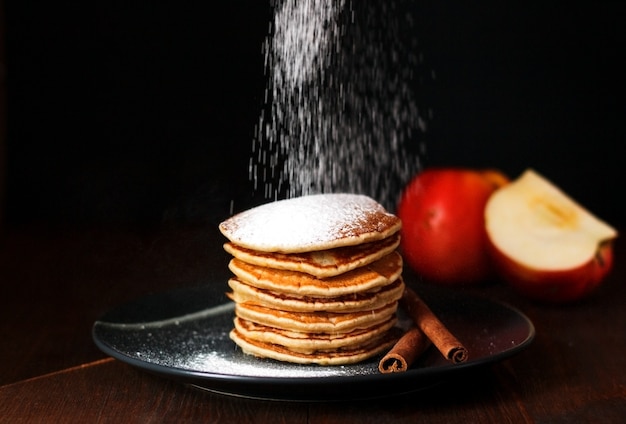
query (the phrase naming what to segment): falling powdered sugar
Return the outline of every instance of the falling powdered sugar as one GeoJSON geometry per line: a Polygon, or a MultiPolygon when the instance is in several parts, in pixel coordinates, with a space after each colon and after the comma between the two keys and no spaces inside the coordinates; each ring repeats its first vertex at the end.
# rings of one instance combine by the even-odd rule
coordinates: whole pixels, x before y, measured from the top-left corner
{"type": "Polygon", "coordinates": [[[419,168],[419,155],[423,150],[423,144],[418,138],[426,129],[426,120],[419,112],[414,96],[413,79],[423,65],[412,35],[413,20],[397,0],[389,2],[352,2],[348,0],[274,0],[272,5],[275,16],[263,48],[268,79],[263,108],[256,128],[250,167],[250,175],[256,190],[262,190],[266,198],[294,197],[316,193],[347,192],[369,195],[391,210],[394,206],[401,188],[419,168]]]}

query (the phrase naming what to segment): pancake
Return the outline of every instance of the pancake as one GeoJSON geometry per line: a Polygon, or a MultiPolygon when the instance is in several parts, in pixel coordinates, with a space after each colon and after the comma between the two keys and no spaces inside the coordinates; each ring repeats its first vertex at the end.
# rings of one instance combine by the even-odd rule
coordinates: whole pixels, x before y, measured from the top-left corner
{"type": "Polygon", "coordinates": [[[248,263],[260,266],[293,271],[304,272],[319,278],[325,278],[335,276],[371,264],[396,250],[400,242],[400,233],[394,233],[386,238],[357,246],[341,247],[333,249],[309,252],[304,252],[288,254],[282,253],[271,253],[256,251],[231,243],[226,243],[223,248],[236,258],[248,263]]]}
{"type": "Polygon", "coordinates": [[[236,279],[229,279],[229,286],[234,291],[228,295],[234,301],[240,303],[252,303],[270,308],[296,312],[314,312],[318,311],[335,312],[347,312],[370,311],[401,299],[404,288],[404,284],[401,279],[381,287],[372,290],[332,297],[320,297],[288,295],[274,291],[257,288],[246,284],[236,279]]]}
{"type": "Polygon", "coordinates": [[[237,214],[221,223],[219,229],[228,240],[224,244],[224,250],[233,256],[228,266],[234,275],[228,282],[231,292],[226,294],[235,302],[234,326],[229,336],[244,353],[285,362],[336,365],[360,362],[391,347],[400,338],[396,312],[405,287],[402,278],[403,259],[397,251],[400,241],[401,221],[368,196],[349,194],[322,194],[272,202],[237,214]]]}
{"type": "Polygon", "coordinates": [[[355,347],[382,335],[395,325],[397,319],[394,316],[386,321],[366,329],[358,329],[346,334],[310,333],[294,332],[261,325],[239,318],[234,318],[235,328],[240,336],[250,340],[254,340],[265,343],[277,344],[285,347],[295,352],[312,353],[316,351],[327,351],[335,349],[350,347],[355,347]]]}
{"type": "Polygon", "coordinates": [[[323,297],[341,296],[358,292],[371,290],[388,284],[398,279],[402,272],[402,257],[395,251],[368,265],[334,276],[326,278],[317,278],[307,273],[285,270],[253,265],[234,258],[229,262],[229,268],[239,280],[249,285],[262,289],[272,290],[287,294],[323,297]]]}
{"type": "Polygon", "coordinates": [[[239,317],[259,324],[286,330],[310,333],[328,333],[332,334],[345,333],[358,329],[367,328],[385,321],[396,313],[398,302],[393,302],[378,309],[344,313],[319,311],[315,312],[295,312],[275,309],[249,302],[235,304],[235,314],[239,317]]]}
{"type": "Polygon", "coordinates": [[[399,218],[388,212],[378,203],[369,197],[355,194],[318,194],[271,202],[242,212],[231,217],[220,224],[219,229],[225,237],[238,246],[256,251],[265,252],[299,253],[333,249],[344,246],[354,246],[386,238],[395,233],[401,228],[401,222],[399,218]]]}
{"type": "MultiPolygon", "coordinates": [[[[394,345],[401,335],[396,331],[389,331],[364,343],[356,346],[350,347],[316,351],[309,353],[300,352],[291,350],[284,346],[250,339],[243,335],[235,328],[230,333],[230,338],[241,348],[244,353],[263,358],[268,358],[280,361],[303,364],[334,365],[343,365],[355,363],[363,361],[375,355],[382,353],[394,345]]],[[[397,328],[392,328],[392,330],[400,330],[397,328]]]]}

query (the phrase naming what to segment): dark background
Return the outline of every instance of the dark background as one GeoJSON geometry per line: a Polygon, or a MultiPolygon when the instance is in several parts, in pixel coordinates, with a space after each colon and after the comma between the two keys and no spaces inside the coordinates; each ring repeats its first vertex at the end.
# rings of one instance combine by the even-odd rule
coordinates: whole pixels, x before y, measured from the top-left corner
{"type": "MultiPolygon", "coordinates": [[[[265,85],[261,47],[272,14],[268,1],[158,3],[144,2],[78,2],[72,6],[59,2],[8,1],[4,3],[7,99],[5,220],[9,226],[39,223],[54,225],[128,224],[141,225],[195,221],[215,223],[227,216],[232,205],[236,211],[258,201],[248,180],[248,161],[265,85]]],[[[624,89],[626,41],[626,12],[621,2],[563,6],[487,1],[470,2],[414,1],[415,35],[427,66],[436,77],[415,85],[416,96],[434,112],[427,132],[422,136],[426,147],[423,165],[496,166],[514,177],[528,167],[535,168],[603,218],[616,223],[626,216],[624,201],[624,89]]]]}

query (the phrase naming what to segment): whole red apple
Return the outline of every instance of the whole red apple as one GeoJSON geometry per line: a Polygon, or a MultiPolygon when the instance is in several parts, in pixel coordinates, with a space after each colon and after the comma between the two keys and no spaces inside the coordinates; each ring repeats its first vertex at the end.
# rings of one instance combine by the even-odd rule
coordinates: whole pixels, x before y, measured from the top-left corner
{"type": "Polygon", "coordinates": [[[490,278],[491,270],[490,258],[487,249],[484,219],[484,207],[491,194],[510,180],[498,170],[477,170],[462,168],[427,168],[415,176],[406,187],[399,202],[397,213],[403,224],[401,232],[401,248],[406,264],[428,282],[449,285],[466,285],[482,282],[490,278]]]}
{"type": "Polygon", "coordinates": [[[616,230],[593,215],[552,183],[533,170],[527,170],[518,178],[492,195],[485,208],[485,222],[490,251],[499,275],[521,294],[536,300],[557,303],[569,302],[583,298],[593,291],[602,282],[613,266],[613,241],[617,236],[616,230]]]}

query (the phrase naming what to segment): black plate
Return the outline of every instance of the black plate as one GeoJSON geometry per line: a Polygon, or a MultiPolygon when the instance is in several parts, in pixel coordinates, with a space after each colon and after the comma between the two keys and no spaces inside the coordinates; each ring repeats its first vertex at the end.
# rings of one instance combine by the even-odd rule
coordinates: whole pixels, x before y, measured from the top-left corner
{"type": "MultiPolygon", "coordinates": [[[[521,312],[507,305],[445,288],[418,285],[413,287],[450,330],[468,348],[470,359],[463,364],[453,364],[444,359],[438,351],[432,347],[405,373],[381,374],[377,369],[379,357],[356,365],[338,366],[297,365],[266,359],[260,359],[243,354],[228,337],[234,315],[232,303],[225,298],[223,284],[212,284],[201,287],[194,287],[148,296],[110,311],[93,325],[93,338],[97,346],[105,353],[119,360],[147,371],[215,392],[244,397],[281,400],[314,401],[360,399],[373,397],[373,393],[389,396],[428,388],[441,383],[464,371],[500,361],[513,355],[529,345],[535,334],[533,323],[521,312]]],[[[411,321],[401,316],[400,325],[408,326],[411,321]]]]}

